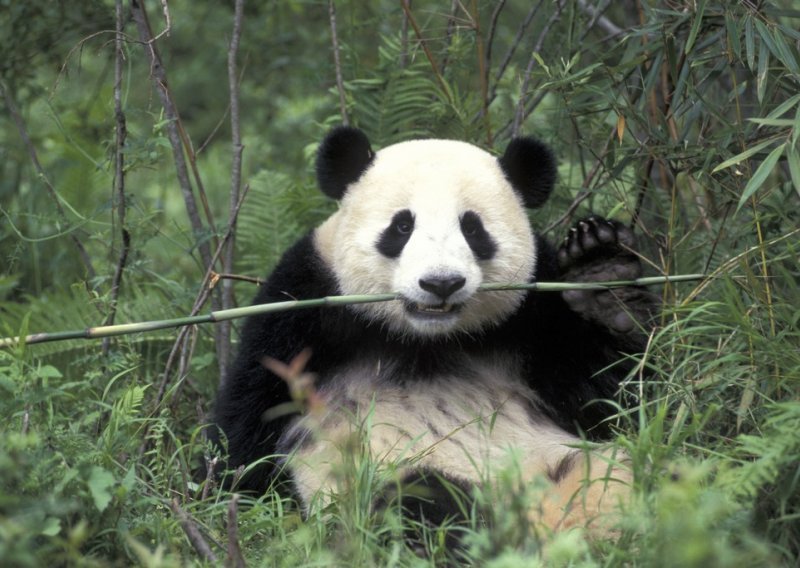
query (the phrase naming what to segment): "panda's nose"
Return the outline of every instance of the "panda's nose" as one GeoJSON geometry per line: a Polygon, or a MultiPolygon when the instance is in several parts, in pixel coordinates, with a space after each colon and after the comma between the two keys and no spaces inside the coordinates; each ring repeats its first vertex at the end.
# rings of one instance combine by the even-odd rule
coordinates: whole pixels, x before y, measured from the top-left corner
{"type": "Polygon", "coordinates": [[[466,282],[465,278],[461,276],[449,276],[440,278],[436,277],[422,278],[419,281],[419,285],[422,289],[435,295],[444,300],[464,286],[466,282]]]}

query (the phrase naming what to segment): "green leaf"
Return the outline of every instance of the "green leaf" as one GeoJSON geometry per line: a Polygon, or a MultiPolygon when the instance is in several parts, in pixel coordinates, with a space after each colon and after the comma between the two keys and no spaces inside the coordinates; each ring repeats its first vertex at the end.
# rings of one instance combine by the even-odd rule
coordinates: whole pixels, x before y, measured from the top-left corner
{"type": "Polygon", "coordinates": [[[701,25],[707,0],[702,0],[698,5],[697,9],[685,47],[685,53],[689,54],[694,44],[701,25]]]}
{"type": "Polygon", "coordinates": [[[754,123],[758,124],[760,126],[764,126],[791,127],[794,123],[794,119],[767,118],[748,118],[747,120],[754,123]]]}
{"type": "Polygon", "coordinates": [[[731,12],[727,11],[725,13],[726,35],[728,45],[733,56],[737,59],[741,59],[741,49],[739,20],[731,12]]]}
{"type": "Polygon", "coordinates": [[[39,533],[46,536],[54,537],[60,533],[61,529],[61,523],[59,519],[55,517],[47,517],[44,522],[44,525],[39,533]]]}
{"type": "Polygon", "coordinates": [[[775,142],[775,138],[770,138],[748,149],[743,152],[732,157],[715,167],[712,171],[712,173],[716,173],[721,170],[740,163],[741,162],[775,142]]]}
{"type": "Polygon", "coordinates": [[[795,146],[786,145],[786,155],[789,167],[792,183],[799,196],[800,194],[800,153],[795,146]]]}
{"type": "Polygon", "coordinates": [[[61,378],[63,375],[58,369],[51,365],[42,365],[37,371],[37,375],[41,378],[61,378]]]}
{"type": "Polygon", "coordinates": [[[110,472],[98,466],[94,466],[91,471],[87,484],[89,490],[96,508],[101,512],[105,510],[111,501],[112,495],[109,490],[115,483],[115,478],[110,472]]]}
{"type": "Polygon", "coordinates": [[[747,64],[751,71],[754,70],[755,64],[755,38],[754,34],[753,21],[751,17],[747,17],[745,24],[745,43],[747,64]]]}
{"type": "Polygon", "coordinates": [[[789,110],[793,106],[799,102],[800,102],[800,94],[796,94],[788,99],[782,103],[767,115],[766,118],[770,119],[779,117],[789,110]]]}
{"type": "Polygon", "coordinates": [[[738,203],[737,210],[741,209],[742,205],[752,196],[754,192],[762,186],[768,176],[772,171],[780,156],[783,152],[786,144],[782,144],[773,149],[770,153],[759,166],[747,184],[738,203]]]}
{"type": "Polygon", "coordinates": [[[759,53],[757,77],[757,98],[759,103],[763,103],[763,101],[766,89],[770,55],[769,50],[762,36],[759,49],[759,53]]]}
{"type": "Polygon", "coordinates": [[[800,69],[794,56],[785,41],[781,33],[776,29],[771,29],[761,21],[757,20],[756,27],[758,28],[759,36],[764,44],[766,44],[772,54],[782,62],[791,72],[798,73],[800,69]]]}

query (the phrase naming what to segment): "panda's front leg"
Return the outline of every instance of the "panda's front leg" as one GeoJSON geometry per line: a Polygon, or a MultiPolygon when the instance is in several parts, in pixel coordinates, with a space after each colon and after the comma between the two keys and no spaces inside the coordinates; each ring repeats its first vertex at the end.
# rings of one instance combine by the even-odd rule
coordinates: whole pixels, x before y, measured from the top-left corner
{"type": "MultiPolygon", "coordinates": [[[[642,273],[642,265],[637,253],[633,231],[618,221],[608,220],[598,216],[590,216],[578,222],[569,232],[558,252],[558,261],[563,280],[567,282],[595,282],[639,279],[642,273]]],[[[638,342],[652,328],[660,303],[658,297],[642,287],[627,286],[608,290],[570,290],[562,292],[562,296],[571,309],[587,320],[603,326],[614,335],[638,342]]]]}

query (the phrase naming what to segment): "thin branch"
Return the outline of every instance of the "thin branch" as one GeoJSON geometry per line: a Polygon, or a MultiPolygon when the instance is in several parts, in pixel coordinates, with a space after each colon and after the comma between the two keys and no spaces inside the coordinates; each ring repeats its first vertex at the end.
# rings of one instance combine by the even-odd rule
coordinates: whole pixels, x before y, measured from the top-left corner
{"type": "Polygon", "coordinates": [[[491,67],[492,51],[499,16],[506,3],[505,0],[500,0],[497,4],[492,14],[490,19],[489,32],[486,39],[485,68],[487,73],[486,78],[488,83],[488,71],[491,67]]]}
{"type": "MultiPolygon", "coordinates": [[[[71,339],[93,339],[112,336],[146,332],[177,327],[193,326],[206,323],[216,323],[245,317],[303,309],[338,307],[355,304],[374,303],[398,300],[398,293],[381,294],[328,296],[327,297],[303,300],[291,300],[216,311],[203,315],[196,315],[166,320],[157,320],[63,332],[33,334],[22,338],[12,337],[0,339],[0,348],[15,346],[21,341],[27,344],[32,344],[71,339]]],[[[703,274],[680,275],[644,277],[633,280],[600,282],[540,282],[518,283],[490,283],[479,286],[479,292],[493,292],[515,290],[526,290],[540,292],[560,292],[568,290],[606,290],[614,288],[633,286],[645,286],[702,280],[708,277],[703,274]]]]}
{"type": "MultiPolygon", "coordinates": [[[[153,35],[142,0],[131,0],[132,15],[138,29],[140,40],[144,42],[149,56],[152,78],[163,107],[166,119],[166,132],[172,148],[178,182],[182,193],[186,210],[195,238],[200,238],[205,230],[198,209],[184,154],[184,142],[178,125],[179,114],[169,92],[166,71],[162,63],[160,55],[155,44],[156,39],[153,35]]],[[[211,254],[210,247],[207,241],[201,239],[197,246],[204,265],[207,269],[211,264],[211,254]]]]}
{"type": "MultiPolygon", "coordinates": [[[[449,63],[450,49],[452,45],[452,41],[456,25],[456,14],[459,8],[460,0],[452,0],[449,15],[447,19],[447,23],[445,35],[445,40],[444,55],[441,64],[441,73],[444,74],[449,63]]],[[[406,19],[409,19],[408,15],[411,11],[410,0],[406,3],[408,4],[408,9],[406,12],[406,19]]]]}
{"type": "Polygon", "coordinates": [[[337,31],[335,5],[334,0],[329,0],[329,14],[332,45],[334,58],[336,82],[339,96],[340,110],[343,125],[348,126],[350,123],[347,111],[345,94],[340,57],[340,52],[337,31]]]}
{"type": "MultiPolygon", "coordinates": [[[[156,407],[161,403],[171,376],[171,370],[176,358],[186,344],[189,329],[184,327],[178,335],[167,359],[155,403],[156,407]]],[[[217,273],[210,268],[206,272],[199,288],[199,292],[190,313],[193,316],[198,313],[211,295],[214,288],[214,277],[217,273]]],[[[224,246],[231,234],[232,228],[238,218],[239,212],[249,190],[249,185],[245,185],[236,208],[231,213],[226,233],[216,250],[212,260],[212,267],[222,253],[224,246]]]]}
{"type": "Polygon", "coordinates": [[[422,31],[413,15],[412,11],[405,1],[401,0],[401,4],[408,20],[414,30],[418,40],[430,64],[438,84],[449,103],[452,103],[450,91],[446,84],[437,64],[427,44],[422,35],[422,31]]]}
{"type": "MultiPolygon", "coordinates": [[[[239,205],[242,179],[242,164],[243,148],[240,129],[239,96],[239,83],[236,63],[241,34],[244,0],[235,0],[233,30],[228,53],[228,77],[230,96],[230,111],[232,148],[231,183],[229,201],[229,213],[231,217],[239,205]]],[[[219,380],[221,385],[226,382],[230,358],[232,327],[229,322],[225,322],[217,329],[217,342],[222,344],[222,349],[218,349],[219,380]]],[[[233,217],[228,228],[228,233],[223,245],[222,262],[223,273],[233,271],[235,252],[236,223],[233,217]]],[[[223,309],[234,308],[234,297],[233,280],[223,280],[221,303],[223,309]]]]}
{"type": "MultiPolygon", "coordinates": [[[[55,206],[56,211],[64,226],[68,227],[72,224],[68,220],[55,188],[40,163],[36,149],[28,134],[26,126],[10,91],[4,82],[0,80],[0,89],[9,112],[17,128],[19,134],[27,150],[32,163],[39,177],[43,182],[55,206]]],[[[88,280],[94,279],[96,274],[90,258],[83,244],[74,233],[70,233],[70,237],[86,270],[88,280]]]]}
{"type": "Polygon", "coordinates": [[[179,520],[181,526],[189,541],[195,550],[201,557],[205,561],[213,564],[217,564],[217,559],[210,547],[203,537],[197,525],[191,518],[180,506],[177,499],[173,499],[170,505],[173,512],[179,520]]]}
{"type": "Polygon", "coordinates": [[[512,138],[518,136],[526,115],[525,109],[530,80],[534,64],[536,60],[533,54],[538,54],[541,50],[545,39],[553,25],[559,20],[566,0],[563,0],[557,3],[557,9],[549,19],[540,33],[536,42],[531,52],[531,56],[526,69],[520,93],[520,97],[515,117],[512,128],[512,138]]]}
{"type": "Polygon", "coordinates": [[[212,276],[211,287],[215,286],[218,281],[227,279],[232,280],[248,282],[253,284],[262,285],[266,283],[266,279],[251,276],[228,273],[213,273],[212,276]]]}
{"type": "MultiPolygon", "coordinates": [[[[488,92],[488,73],[487,58],[482,31],[480,27],[479,11],[478,9],[477,0],[473,0],[471,17],[473,29],[476,35],[476,45],[478,61],[479,81],[480,85],[482,106],[481,113],[483,115],[488,147],[493,146],[491,123],[489,115],[488,92]]],[[[500,11],[496,10],[494,16],[498,15],[500,11]]],[[[502,6],[502,1],[499,6],[502,6]]]]}
{"type": "Polygon", "coordinates": [[[227,531],[228,541],[226,567],[231,568],[244,568],[246,565],[239,542],[238,533],[238,520],[237,522],[239,495],[234,493],[228,508],[227,523],[227,531]]]}
{"type": "MultiPolygon", "coordinates": [[[[206,500],[215,484],[215,474],[216,468],[219,462],[219,458],[216,456],[210,459],[206,459],[206,475],[200,498],[202,501],[206,500]]],[[[204,420],[201,416],[201,421],[204,420]]]]}
{"type": "Polygon", "coordinates": [[[610,4],[610,0],[608,0],[602,8],[597,8],[593,6],[586,0],[577,0],[578,6],[592,18],[588,27],[587,30],[594,26],[595,22],[601,28],[609,35],[609,39],[615,37],[624,33],[624,30],[609,20],[603,13],[607,9],[610,4]]]}
{"type": "MultiPolygon", "coordinates": [[[[113,325],[115,318],[122,279],[131,247],[131,236],[127,226],[124,166],[125,162],[124,149],[127,135],[126,118],[122,105],[122,85],[124,50],[123,34],[124,28],[122,0],[116,0],[115,5],[116,26],[115,49],[115,79],[113,88],[115,120],[115,169],[113,182],[121,240],[120,253],[112,280],[110,295],[110,311],[105,325],[113,325]]],[[[107,355],[111,342],[107,339],[103,341],[102,354],[107,355]]]]}
{"type": "Polygon", "coordinates": [[[522,41],[528,28],[543,2],[543,0],[539,0],[537,4],[532,6],[518,30],[514,40],[505,55],[494,78],[495,83],[491,90],[489,98],[489,105],[495,99],[498,86],[516,50],[522,41]]]}

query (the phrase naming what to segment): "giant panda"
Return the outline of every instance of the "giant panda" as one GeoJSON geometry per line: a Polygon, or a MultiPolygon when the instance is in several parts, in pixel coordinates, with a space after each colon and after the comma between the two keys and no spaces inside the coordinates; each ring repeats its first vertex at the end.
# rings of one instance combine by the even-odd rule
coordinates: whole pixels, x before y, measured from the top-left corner
{"type": "Polygon", "coordinates": [[[399,294],[396,301],[288,311],[250,317],[243,326],[239,352],[228,380],[219,388],[214,419],[226,442],[230,469],[248,465],[237,489],[264,492],[283,470],[307,514],[330,502],[342,479],[335,473],[353,450],[352,435],[362,435],[361,450],[375,461],[389,465],[399,481],[375,496],[376,508],[401,495],[404,484],[418,488],[400,505],[405,514],[437,525],[459,515],[453,486],[461,496],[496,479],[497,472],[512,454],[523,483],[545,478],[551,485],[544,500],[531,506],[530,520],[552,529],[593,525],[629,495],[631,475],[623,457],[601,450],[589,452],[579,447],[582,439],[604,437],[622,381],[633,366],[625,356],[643,349],[659,304],[655,296],[636,286],[607,291],[480,291],[481,284],[546,281],[599,281],[637,278],[642,272],[630,228],[593,215],[577,223],[557,249],[532,230],[526,209],[542,206],[554,186],[556,167],[552,152],[537,139],[522,137],[511,141],[500,158],[465,142],[446,140],[411,140],[373,151],[367,136],[357,128],[337,127],[320,143],[315,166],[321,192],[339,202],[338,211],[288,249],[254,299],[255,304],[347,294],[399,294]],[[289,363],[307,348],[311,354],[303,371],[314,376],[315,411],[293,414],[288,384],[265,367],[266,358],[289,363]]]}

